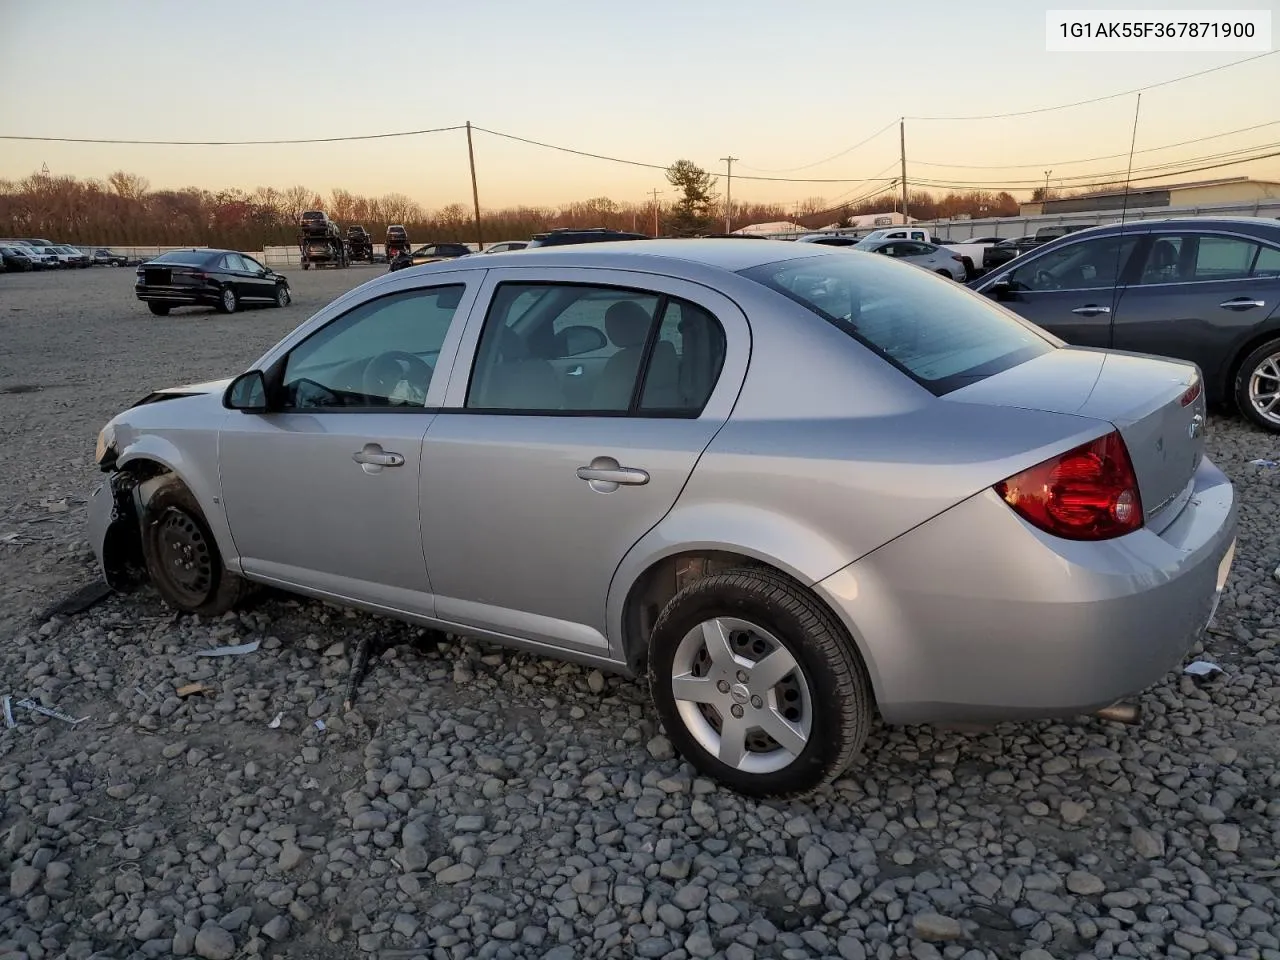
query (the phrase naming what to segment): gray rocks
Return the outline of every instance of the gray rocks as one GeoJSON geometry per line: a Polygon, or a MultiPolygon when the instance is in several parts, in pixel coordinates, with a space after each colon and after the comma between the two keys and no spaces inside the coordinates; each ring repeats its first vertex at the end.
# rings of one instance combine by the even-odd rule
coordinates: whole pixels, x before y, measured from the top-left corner
{"type": "Polygon", "coordinates": [[[1141,857],[1148,859],[1155,859],[1164,857],[1165,846],[1163,837],[1145,828],[1136,827],[1131,830],[1130,840],[1134,851],[1141,857]]]}
{"type": "Polygon", "coordinates": [[[671,742],[664,736],[659,735],[650,739],[646,746],[649,754],[653,759],[662,762],[673,759],[675,754],[671,742]]]}
{"type": "Polygon", "coordinates": [[[1091,896],[1103,893],[1105,889],[1105,884],[1100,878],[1088,872],[1076,870],[1069,873],[1066,879],[1066,886],[1069,891],[1080,896],[1091,896]]]}
{"type": "Polygon", "coordinates": [[[206,925],[200,929],[194,940],[194,950],[197,956],[209,960],[228,960],[235,955],[235,943],[233,935],[228,931],[217,925],[206,925]]]}
{"type": "Polygon", "coordinates": [[[912,918],[912,923],[914,935],[922,940],[933,941],[949,941],[956,940],[962,937],[964,933],[963,927],[958,920],[935,913],[919,914],[912,918]]]}
{"type": "MultiPolygon", "coordinates": [[[[1280,832],[1280,766],[1267,746],[1280,732],[1280,587],[1270,575],[1280,557],[1280,472],[1247,466],[1250,458],[1274,455],[1274,440],[1215,418],[1209,449],[1234,479],[1242,513],[1236,564],[1214,627],[1194,653],[1223,664],[1227,673],[1199,681],[1173,671],[1143,695],[1144,723],[1131,727],[1080,720],[1012,723],[984,732],[876,726],[861,758],[834,783],[801,800],[753,801],[696,774],[662,733],[640,683],[315,602],[274,595],[225,618],[172,617],[148,590],[112,597],[41,636],[24,626],[0,637],[0,674],[54,706],[95,718],[74,728],[24,713],[18,731],[0,731],[0,955],[79,960],[212,957],[325,956],[507,960],[649,957],[688,960],[943,960],[1204,957],[1280,960],[1275,846],[1280,832]],[[352,711],[340,709],[352,650],[369,634],[377,640],[352,711]],[[256,638],[263,645],[247,658],[195,658],[192,652],[256,638]],[[177,698],[175,687],[204,682],[209,693],[177,698]]],[[[97,576],[90,562],[0,543],[8,567],[0,591],[47,592],[22,567],[29,556],[44,578],[97,576]]],[[[221,344],[196,323],[181,338],[195,352],[171,373],[221,368],[199,352],[221,344]]],[[[95,477],[77,441],[44,469],[95,477]]],[[[234,366],[272,341],[255,324],[244,328],[234,366]]],[[[23,529],[23,485],[6,502],[5,529],[23,529]]],[[[26,472],[21,483],[46,484],[43,474],[26,472]]]]}
{"type": "Polygon", "coordinates": [[[24,897],[34,888],[41,878],[41,872],[26,864],[20,864],[11,869],[9,891],[11,896],[18,898],[24,897]]]}

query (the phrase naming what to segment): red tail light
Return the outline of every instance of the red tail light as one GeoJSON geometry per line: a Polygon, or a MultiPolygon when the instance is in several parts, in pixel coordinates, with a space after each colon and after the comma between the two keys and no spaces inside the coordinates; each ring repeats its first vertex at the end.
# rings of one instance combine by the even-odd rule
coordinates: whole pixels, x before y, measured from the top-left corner
{"type": "Polygon", "coordinates": [[[963,257],[960,255],[954,255],[954,254],[950,257],[954,260],[958,262],[963,262],[963,257]]]}
{"type": "Polygon", "coordinates": [[[1137,530],[1143,525],[1143,513],[1136,474],[1120,433],[1114,432],[1045,461],[995,485],[994,489],[1021,517],[1042,530],[1063,539],[1095,541],[1115,538],[1137,530]]]}
{"type": "Polygon", "coordinates": [[[1202,391],[1202,382],[1198,378],[1196,382],[1187,389],[1180,399],[1180,405],[1184,407],[1193,403],[1200,395],[1202,391]]]}

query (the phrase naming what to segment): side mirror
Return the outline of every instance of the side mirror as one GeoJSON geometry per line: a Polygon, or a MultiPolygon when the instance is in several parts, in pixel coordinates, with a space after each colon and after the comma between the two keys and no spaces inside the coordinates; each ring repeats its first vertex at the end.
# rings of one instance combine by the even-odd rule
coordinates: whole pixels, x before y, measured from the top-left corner
{"type": "Polygon", "coordinates": [[[223,397],[223,407],[247,413],[267,413],[267,394],[265,376],[261,371],[254,370],[242,374],[234,379],[229,385],[223,397]]]}
{"type": "Polygon", "coordinates": [[[1012,287],[1009,279],[1001,279],[992,284],[986,292],[990,295],[999,300],[1005,300],[1009,298],[1012,292],[1012,287]]]}
{"type": "Polygon", "coordinates": [[[574,357],[602,349],[608,345],[608,338],[597,328],[584,325],[565,327],[556,334],[556,345],[562,357],[574,357]]]}

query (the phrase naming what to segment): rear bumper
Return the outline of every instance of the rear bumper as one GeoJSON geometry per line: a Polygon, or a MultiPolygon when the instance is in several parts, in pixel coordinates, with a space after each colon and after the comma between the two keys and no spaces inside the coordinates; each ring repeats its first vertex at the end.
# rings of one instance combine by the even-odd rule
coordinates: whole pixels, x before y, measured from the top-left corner
{"type": "Polygon", "coordinates": [[[221,301],[219,292],[179,287],[145,287],[137,286],[135,292],[138,300],[145,302],[157,302],[169,304],[198,305],[217,305],[221,301]]]}
{"type": "Polygon", "coordinates": [[[1086,543],[1056,539],[1024,523],[992,490],[977,495],[824,580],[814,587],[853,631],[868,662],[882,715],[890,722],[990,721],[1085,714],[1147,688],[1179,663],[1208,623],[1230,569],[1238,509],[1230,481],[1206,458],[1195,474],[1192,498],[1178,517],[1158,535],[1146,529],[1113,541],[1086,543]]]}

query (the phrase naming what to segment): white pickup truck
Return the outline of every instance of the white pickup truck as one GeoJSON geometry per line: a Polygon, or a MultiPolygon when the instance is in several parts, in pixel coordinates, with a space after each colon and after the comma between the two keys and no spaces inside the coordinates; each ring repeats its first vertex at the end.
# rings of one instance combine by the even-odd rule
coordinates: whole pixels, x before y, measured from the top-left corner
{"type": "Polygon", "coordinates": [[[936,238],[928,229],[910,226],[896,226],[889,228],[878,229],[866,235],[862,240],[876,240],[907,239],[921,241],[943,247],[965,258],[966,273],[970,279],[982,270],[983,250],[996,242],[998,238],[986,238],[973,242],[945,242],[936,238]]]}

